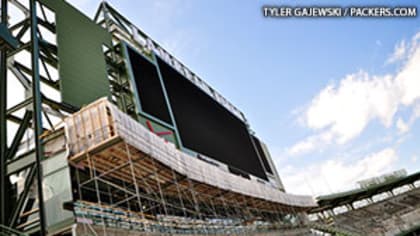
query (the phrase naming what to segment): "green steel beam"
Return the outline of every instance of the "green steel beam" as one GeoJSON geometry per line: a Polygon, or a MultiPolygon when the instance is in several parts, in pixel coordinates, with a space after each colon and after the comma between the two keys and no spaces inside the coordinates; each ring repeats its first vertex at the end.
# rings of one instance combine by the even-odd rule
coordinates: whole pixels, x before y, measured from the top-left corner
{"type": "Polygon", "coordinates": [[[4,48],[8,50],[17,48],[18,44],[18,41],[14,38],[9,29],[6,23],[0,23],[0,48],[4,48]]]}
{"type": "Polygon", "coordinates": [[[14,115],[7,115],[7,120],[16,124],[20,125],[20,124],[22,121],[23,120],[19,117],[14,115]]]}
{"type": "MultiPolygon", "coordinates": [[[[0,53],[0,111],[0,210],[0,225],[5,225],[7,216],[6,215],[6,197],[7,193],[6,184],[6,169],[7,147],[7,120],[6,116],[7,110],[7,56],[6,49],[2,49],[0,53]]],[[[7,0],[1,0],[1,23],[8,25],[7,24],[7,18],[8,14],[7,7],[7,0]]]]}
{"type": "Polygon", "coordinates": [[[53,109],[57,110],[61,110],[70,113],[74,113],[78,111],[79,109],[80,108],[64,103],[60,103],[51,99],[48,98],[44,96],[42,98],[44,104],[45,104],[49,106],[53,109]]]}
{"type": "Polygon", "coordinates": [[[32,112],[27,110],[24,116],[23,121],[18,129],[10,146],[7,153],[7,160],[11,159],[16,153],[18,149],[20,143],[31,121],[32,117],[32,112]]]}
{"type": "MultiPolygon", "coordinates": [[[[24,19],[26,20],[23,20],[19,22],[14,25],[9,27],[10,31],[13,32],[19,29],[20,27],[19,33],[15,34],[18,35],[22,35],[25,33],[21,31],[25,30],[22,28],[25,28],[25,26],[27,30],[29,27],[30,22],[29,19],[24,19]]],[[[16,39],[20,40],[20,37],[15,36],[16,39]]]]}
{"type": "Polygon", "coordinates": [[[31,104],[32,104],[32,98],[30,97],[12,107],[8,109],[7,108],[7,113],[5,114],[9,115],[13,114],[13,113],[18,111],[22,109],[31,104]]]}
{"type": "Polygon", "coordinates": [[[11,175],[12,174],[17,173],[28,168],[35,163],[35,160],[36,158],[34,150],[33,150],[23,154],[8,162],[7,163],[7,175],[11,175]]]}
{"type": "MultiPolygon", "coordinates": [[[[7,114],[7,120],[16,124],[20,125],[23,121],[24,120],[19,117],[12,114],[7,114]]],[[[44,129],[44,133],[46,131],[48,131],[48,129],[44,129]]],[[[31,122],[30,126],[32,127],[32,123],[34,122],[31,122]]]]}
{"type": "MultiPolygon", "coordinates": [[[[45,77],[40,75],[40,77],[39,75],[41,81],[52,88],[57,89],[59,89],[59,83],[54,81],[52,81],[45,77]]],[[[24,65],[18,62],[14,62],[14,66],[19,69],[23,72],[29,74],[33,73],[32,72],[32,70],[24,65]]]]}
{"type": "Polygon", "coordinates": [[[13,228],[15,226],[21,211],[22,211],[24,204],[29,192],[30,192],[30,188],[33,183],[35,178],[35,174],[37,173],[35,166],[33,165],[30,170],[25,180],[25,186],[22,193],[20,195],[16,205],[10,218],[9,222],[9,226],[13,228]]]}
{"type": "Polygon", "coordinates": [[[15,235],[16,236],[28,236],[27,234],[20,232],[16,230],[3,225],[0,225],[0,235],[5,236],[15,235]]]}
{"type": "Polygon", "coordinates": [[[43,26],[44,27],[53,33],[56,33],[56,29],[54,24],[38,18],[38,21],[39,25],[43,26]]]}
{"type": "Polygon", "coordinates": [[[42,167],[41,162],[44,158],[44,152],[41,137],[43,131],[42,120],[42,97],[40,87],[39,62],[40,57],[39,52],[39,45],[38,41],[37,28],[37,21],[36,0],[30,0],[30,7],[31,29],[31,40],[32,52],[31,56],[32,64],[32,89],[33,101],[34,123],[34,130],[35,148],[36,158],[37,180],[39,212],[40,224],[40,235],[46,235],[46,228],[45,214],[43,193],[42,184],[42,167]]]}
{"type": "Polygon", "coordinates": [[[29,50],[30,46],[30,43],[22,43],[17,49],[9,51],[8,53],[8,57],[12,57],[17,54],[25,50],[29,50]]]}

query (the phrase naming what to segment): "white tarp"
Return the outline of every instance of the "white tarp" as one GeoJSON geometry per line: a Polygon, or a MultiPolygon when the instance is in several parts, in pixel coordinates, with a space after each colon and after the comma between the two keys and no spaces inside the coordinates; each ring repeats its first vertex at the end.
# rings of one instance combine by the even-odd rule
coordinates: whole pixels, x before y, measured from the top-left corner
{"type": "Polygon", "coordinates": [[[85,151],[90,147],[112,137],[110,135],[118,135],[129,144],[133,146],[164,164],[172,168],[179,173],[193,180],[224,189],[250,196],[295,207],[315,207],[316,203],[311,196],[304,196],[285,193],[274,188],[268,184],[264,184],[256,181],[247,179],[230,173],[225,170],[189,155],[179,150],[171,143],[165,142],[165,140],[151,132],[145,127],[121,111],[115,106],[105,99],[101,99],[66,119],[66,134],[69,143],[70,153],[75,154],[85,151]],[[110,127],[113,127],[114,134],[110,131],[110,127]],[[106,115],[109,110],[111,116],[106,115]]]}

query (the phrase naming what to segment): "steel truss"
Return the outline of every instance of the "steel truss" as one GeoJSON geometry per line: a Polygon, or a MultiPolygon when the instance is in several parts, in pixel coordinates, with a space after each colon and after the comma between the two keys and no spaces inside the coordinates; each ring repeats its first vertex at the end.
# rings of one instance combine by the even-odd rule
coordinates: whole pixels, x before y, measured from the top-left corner
{"type": "MultiPolygon", "coordinates": [[[[0,83],[0,156],[0,226],[27,232],[37,232],[42,235],[46,235],[45,222],[45,210],[42,189],[42,175],[41,161],[48,156],[44,151],[43,146],[45,134],[54,130],[55,124],[69,113],[77,110],[65,105],[56,98],[51,97],[49,91],[59,91],[57,46],[55,42],[55,22],[54,13],[36,0],[2,0],[1,10],[2,14],[2,23],[17,43],[16,47],[1,47],[0,83]],[[11,176],[22,179],[23,189],[17,190],[17,184],[9,182],[11,176]],[[12,92],[8,86],[15,86],[17,81],[20,85],[21,89],[14,87],[12,92]]],[[[5,40],[3,34],[1,40],[5,40]]]]}
{"type": "MultiPolygon", "coordinates": [[[[42,161],[51,156],[45,150],[45,144],[50,134],[55,134],[57,125],[68,115],[78,111],[77,107],[62,103],[55,95],[60,93],[60,79],[58,75],[59,58],[57,54],[55,13],[37,0],[1,0],[1,24],[6,27],[17,43],[13,45],[7,35],[1,35],[0,72],[0,233],[20,231],[27,234],[47,235],[43,186],[42,161]],[[19,96],[7,86],[14,83],[20,84],[22,96],[19,96]]],[[[76,215],[81,214],[80,220],[86,219],[83,214],[97,213],[95,218],[102,227],[98,230],[89,224],[82,224],[86,232],[106,232],[110,225],[125,223],[111,218],[120,214],[129,220],[128,228],[137,227],[142,231],[172,233],[190,230],[191,234],[211,234],[222,228],[225,233],[242,233],[252,230],[251,223],[258,221],[270,222],[269,227],[278,228],[304,224],[295,208],[272,204],[228,191],[213,188],[208,185],[192,180],[157,161],[126,143],[121,142],[116,146],[101,153],[84,156],[82,160],[70,161],[75,203],[73,209],[76,215]]],[[[152,55],[144,46],[132,39],[132,24],[103,1],[94,20],[113,35],[113,45],[104,52],[107,60],[108,74],[111,85],[112,99],[122,111],[137,119],[137,112],[123,56],[121,42],[125,42],[147,55],[152,55]]]]}

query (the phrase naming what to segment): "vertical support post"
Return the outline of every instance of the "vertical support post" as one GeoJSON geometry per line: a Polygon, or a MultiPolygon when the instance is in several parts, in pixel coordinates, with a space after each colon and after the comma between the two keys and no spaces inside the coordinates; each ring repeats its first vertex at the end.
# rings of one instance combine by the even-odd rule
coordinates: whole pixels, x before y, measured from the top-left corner
{"type": "Polygon", "coordinates": [[[32,91],[33,103],[34,117],[34,129],[35,149],[36,157],[37,179],[38,197],[39,207],[40,227],[40,231],[41,235],[46,235],[46,227],[44,201],[43,194],[42,179],[42,170],[41,161],[44,157],[43,146],[42,142],[41,137],[43,131],[42,120],[42,101],[40,87],[39,64],[39,48],[37,30],[37,21],[36,4],[36,0],[30,0],[31,43],[32,53],[32,91]]]}
{"type": "MultiPolygon", "coordinates": [[[[199,220],[204,220],[204,219],[201,213],[199,203],[197,198],[196,193],[193,182],[192,182],[190,178],[188,178],[189,188],[190,191],[193,199],[195,211],[198,216],[199,220]]],[[[207,234],[208,234],[206,227],[204,230],[206,235],[207,234]]]]}
{"type": "MultiPolygon", "coordinates": [[[[127,191],[124,191],[124,195],[125,199],[123,202],[125,202],[127,204],[127,208],[130,212],[131,211],[131,207],[130,203],[128,199],[129,199],[129,195],[128,195],[127,191]]],[[[127,188],[125,181],[123,181],[122,184],[124,189],[128,189],[127,188]]]]}
{"type": "MultiPolygon", "coordinates": [[[[79,170],[76,166],[75,168],[75,172],[77,184],[78,192],[78,200],[81,202],[83,199],[82,195],[82,191],[80,179],[79,170]]],[[[86,228],[87,227],[86,224],[83,224],[83,227],[84,231],[87,231],[86,228]]]]}
{"type": "Polygon", "coordinates": [[[219,216],[218,217],[217,211],[214,204],[212,199],[210,198],[209,197],[210,205],[212,212],[213,217],[218,218],[219,216]]]}
{"type": "Polygon", "coordinates": [[[180,202],[184,217],[187,217],[187,215],[184,203],[182,197],[182,196],[179,185],[176,175],[173,169],[171,169],[172,174],[176,187],[178,195],[179,200],[180,202]]]}
{"type": "Polygon", "coordinates": [[[155,179],[157,183],[161,200],[161,203],[163,207],[165,215],[168,215],[168,211],[166,205],[166,201],[161,187],[159,175],[158,174],[156,165],[154,160],[152,157],[151,161],[152,159],[153,168],[155,179]]]}
{"type": "MultiPolygon", "coordinates": [[[[5,225],[6,223],[6,213],[5,209],[6,205],[6,174],[7,142],[7,117],[6,119],[7,111],[7,56],[6,49],[2,49],[0,53],[0,61],[1,59],[0,68],[0,210],[0,224],[5,225]]],[[[7,0],[1,0],[1,23],[7,24],[7,0]]]]}
{"type": "MultiPolygon", "coordinates": [[[[227,218],[231,218],[231,215],[227,207],[227,205],[223,196],[223,193],[221,189],[219,192],[220,193],[218,193],[220,197],[218,198],[221,200],[224,210],[225,216],[223,217],[227,218]]],[[[228,221],[224,221],[225,229],[228,223],[225,223],[228,221]]]]}
{"type": "Polygon", "coordinates": [[[90,166],[89,166],[90,168],[93,172],[93,176],[95,187],[97,198],[98,203],[100,208],[102,224],[103,234],[106,235],[107,235],[106,227],[106,223],[102,212],[103,212],[100,189],[99,188],[98,177],[95,164],[93,158],[87,152],[87,157],[89,161],[90,166]]]}
{"type": "Polygon", "coordinates": [[[125,143],[126,152],[127,154],[130,167],[130,170],[136,193],[136,195],[141,215],[141,218],[145,224],[144,225],[144,230],[147,231],[146,226],[147,226],[143,210],[143,206],[141,201],[140,192],[136,177],[135,169],[131,154],[130,149],[127,143],[125,143]]]}
{"type": "Polygon", "coordinates": [[[199,204],[196,198],[196,194],[194,188],[194,186],[191,180],[188,177],[189,190],[193,199],[193,201],[195,212],[198,216],[201,221],[202,217],[200,210],[199,204]]]}

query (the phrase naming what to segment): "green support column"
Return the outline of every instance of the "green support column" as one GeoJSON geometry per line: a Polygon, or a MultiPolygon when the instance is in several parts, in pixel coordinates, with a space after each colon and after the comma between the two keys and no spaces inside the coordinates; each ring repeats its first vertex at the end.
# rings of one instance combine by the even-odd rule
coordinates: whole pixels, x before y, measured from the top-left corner
{"type": "MultiPolygon", "coordinates": [[[[6,118],[7,108],[7,56],[6,49],[2,49],[0,53],[0,110],[0,225],[6,225],[6,201],[5,201],[7,193],[6,192],[6,168],[7,146],[7,122],[6,118]]],[[[1,0],[1,23],[7,24],[7,0],[1,0]]]]}
{"type": "Polygon", "coordinates": [[[36,0],[30,0],[31,33],[32,58],[32,85],[33,107],[34,128],[35,148],[36,157],[37,179],[39,209],[40,227],[40,231],[41,235],[46,235],[46,229],[45,214],[42,181],[42,169],[41,162],[44,157],[44,153],[41,137],[43,131],[42,120],[42,100],[40,88],[39,61],[39,47],[37,31],[37,25],[36,0]]]}

